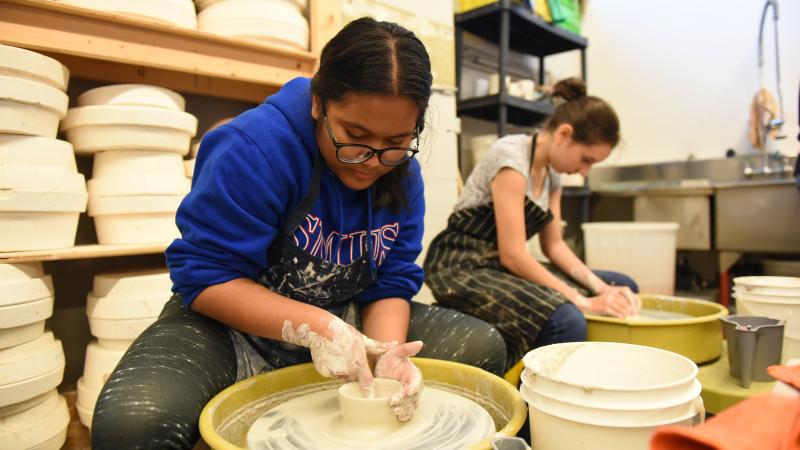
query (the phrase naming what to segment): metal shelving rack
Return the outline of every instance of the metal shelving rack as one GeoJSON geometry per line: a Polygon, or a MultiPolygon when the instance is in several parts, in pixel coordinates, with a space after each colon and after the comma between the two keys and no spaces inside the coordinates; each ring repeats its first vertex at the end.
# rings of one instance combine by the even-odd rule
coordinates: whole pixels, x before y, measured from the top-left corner
{"type": "Polygon", "coordinates": [[[537,56],[539,60],[539,84],[544,82],[545,57],[551,55],[574,50],[580,50],[582,78],[586,80],[586,50],[588,39],[546,22],[521,5],[512,5],[511,0],[501,0],[491,4],[455,15],[456,69],[456,85],[460,87],[461,77],[461,61],[464,53],[463,34],[468,32],[497,45],[498,55],[499,94],[483,97],[459,100],[457,110],[459,116],[467,116],[497,122],[498,136],[507,135],[507,124],[529,126],[550,114],[553,110],[550,104],[542,102],[534,102],[508,95],[505,86],[510,50],[537,56]]]}

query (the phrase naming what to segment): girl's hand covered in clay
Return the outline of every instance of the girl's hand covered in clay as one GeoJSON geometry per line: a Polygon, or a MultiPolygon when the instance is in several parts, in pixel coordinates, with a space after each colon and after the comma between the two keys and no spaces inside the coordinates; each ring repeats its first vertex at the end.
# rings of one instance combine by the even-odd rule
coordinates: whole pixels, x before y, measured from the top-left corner
{"type": "Polygon", "coordinates": [[[423,387],[422,374],[409,358],[417,354],[421,349],[423,345],[422,341],[415,341],[394,347],[382,355],[375,366],[375,376],[381,378],[388,378],[400,381],[402,385],[401,390],[390,398],[390,403],[393,412],[399,421],[404,422],[410,420],[418,407],[419,399],[423,387]]]}
{"type": "Polygon", "coordinates": [[[282,337],[285,342],[310,348],[312,360],[317,371],[325,377],[334,377],[349,381],[358,380],[365,397],[370,398],[374,397],[373,377],[367,359],[367,354],[380,355],[395,346],[395,342],[379,342],[367,337],[340,319],[334,316],[327,326],[327,335],[323,336],[312,331],[309,325],[304,323],[300,325],[295,329],[290,321],[285,321],[282,328],[282,337]]]}

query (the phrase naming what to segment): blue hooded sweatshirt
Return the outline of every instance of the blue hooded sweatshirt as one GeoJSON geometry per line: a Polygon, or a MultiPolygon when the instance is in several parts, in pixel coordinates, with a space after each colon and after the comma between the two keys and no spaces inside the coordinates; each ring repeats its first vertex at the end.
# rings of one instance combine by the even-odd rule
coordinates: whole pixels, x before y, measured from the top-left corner
{"type": "MultiPolygon", "coordinates": [[[[191,191],[178,208],[176,219],[182,237],[174,241],[166,251],[174,291],[180,293],[186,306],[207,287],[239,278],[257,279],[269,265],[267,251],[285,219],[310,188],[314,159],[318,152],[314,121],[311,115],[310,79],[297,77],[260,105],[243,113],[227,124],[205,135],[197,158],[191,191]]],[[[421,250],[424,209],[423,183],[418,162],[411,159],[404,182],[410,208],[396,213],[389,208],[373,210],[368,225],[368,191],[349,190],[325,164],[317,199],[306,219],[293,234],[298,247],[322,259],[345,265],[360,257],[367,231],[371,233],[373,246],[370,252],[377,269],[377,279],[354,300],[363,303],[394,297],[410,300],[420,289],[423,279],[422,269],[414,262],[421,250]]]]}

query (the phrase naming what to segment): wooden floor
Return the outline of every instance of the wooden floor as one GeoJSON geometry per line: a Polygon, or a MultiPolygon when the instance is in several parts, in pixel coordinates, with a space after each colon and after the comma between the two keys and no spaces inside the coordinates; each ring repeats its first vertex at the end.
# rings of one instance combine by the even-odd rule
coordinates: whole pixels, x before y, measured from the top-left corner
{"type": "MultiPolygon", "coordinates": [[[[91,442],[89,429],[80,422],[75,405],[77,394],[76,390],[61,391],[67,402],[70,415],[70,423],[68,427],[66,441],[61,450],[91,450],[91,442]]],[[[210,447],[201,439],[195,446],[193,450],[210,450],[210,447]]]]}

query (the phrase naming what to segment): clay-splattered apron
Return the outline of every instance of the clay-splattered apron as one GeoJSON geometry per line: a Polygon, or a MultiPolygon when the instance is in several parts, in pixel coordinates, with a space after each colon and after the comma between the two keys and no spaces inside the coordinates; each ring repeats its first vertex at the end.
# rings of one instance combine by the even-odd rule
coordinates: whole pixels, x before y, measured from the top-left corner
{"type": "MultiPolygon", "coordinates": [[[[493,203],[457,210],[449,216],[447,228],[434,239],[430,245],[424,264],[427,283],[439,304],[479,318],[495,326],[506,342],[508,351],[508,363],[513,364],[533,348],[542,326],[558,306],[568,301],[563,295],[553,289],[535,284],[510,273],[500,264],[497,239],[497,231],[493,203]]],[[[553,219],[552,212],[543,210],[526,196],[524,208],[527,240],[539,232],[553,219]]],[[[532,161],[534,149],[532,147],[529,161],[532,161]]]]}
{"type": "MultiPolygon", "coordinates": [[[[375,280],[376,266],[371,257],[371,237],[369,232],[361,256],[346,266],[321,259],[299,248],[294,237],[294,230],[305,220],[317,197],[324,165],[321,157],[317,155],[314,166],[314,173],[309,191],[294,210],[290,212],[268,251],[269,266],[257,281],[271,290],[287,297],[322,308],[354,324],[354,309],[353,298],[375,280]]],[[[270,370],[311,361],[310,352],[305,348],[232,330],[237,356],[237,380],[270,370]]],[[[367,190],[367,225],[371,227],[371,193],[367,190]]]]}

